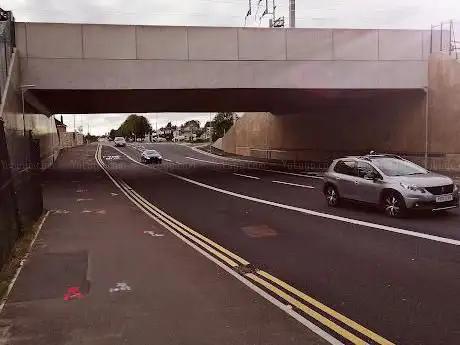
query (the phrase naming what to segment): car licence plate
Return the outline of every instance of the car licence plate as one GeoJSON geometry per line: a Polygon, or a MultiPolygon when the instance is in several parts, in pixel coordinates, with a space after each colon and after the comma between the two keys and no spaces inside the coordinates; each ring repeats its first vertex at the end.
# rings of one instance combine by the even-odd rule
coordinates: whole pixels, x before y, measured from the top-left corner
{"type": "Polygon", "coordinates": [[[453,200],[453,195],[449,194],[445,195],[442,195],[436,196],[436,201],[437,203],[451,201],[453,200]]]}

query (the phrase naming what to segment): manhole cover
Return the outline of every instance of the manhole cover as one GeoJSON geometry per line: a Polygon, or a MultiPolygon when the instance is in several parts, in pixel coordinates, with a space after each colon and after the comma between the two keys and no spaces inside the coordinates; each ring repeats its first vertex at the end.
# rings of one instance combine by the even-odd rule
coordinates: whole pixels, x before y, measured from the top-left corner
{"type": "Polygon", "coordinates": [[[270,237],[277,236],[277,232],[273,229],[269,227],[266,225],[258,225],[256,226],[248,226],[240,228],[245,232],[245,234],[249,237],[253,238],[270,237]]]}

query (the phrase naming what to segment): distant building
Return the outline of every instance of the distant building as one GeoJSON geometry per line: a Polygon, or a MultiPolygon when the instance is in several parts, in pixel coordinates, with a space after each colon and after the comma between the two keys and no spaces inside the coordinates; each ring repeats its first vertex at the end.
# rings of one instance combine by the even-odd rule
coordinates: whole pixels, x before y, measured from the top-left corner
{"type": "Polygon", "coordinates": [[[64,133],[68,130],[66,130],[67,126],[63,123],[63,118],[61,114],[61,120],[59,120],[55,119],[55,123],[58,134],[59,135],[60,133],[64,133]]]}

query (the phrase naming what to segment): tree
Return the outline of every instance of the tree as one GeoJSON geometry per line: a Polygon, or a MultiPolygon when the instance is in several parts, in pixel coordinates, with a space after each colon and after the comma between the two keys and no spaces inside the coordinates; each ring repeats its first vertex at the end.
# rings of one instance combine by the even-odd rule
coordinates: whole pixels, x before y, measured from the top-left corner
{"type": "Polygon", "coordinates": [[[186,121],[183,126],[185,128],[189,128],[193,131],[199,129],[200,127],[200,122],[196,120],[188,120],[190,121],[186,121]]]}
{"type": "Polygon", "coordinates": [[[115,129],[111,129],[109,133],[109,137],[113,140],[117,135],[117,131],[115,129]]]}
{"type": "Polygon", "coordinates": [[[128,116],[126,120],[121,124],[118,130],[118,134],[124,137],[129,137],[144,138],[146,134],[151,134],[152,128],[147,118],[134,114],[128,116]]]}
{"type": "Polygon", "coordinates": [[[212,140],[214,141],[224,136],[225,133],[232,127],[235,114],[232,112],[221,112],[217,113],[212,122],[212,140]]]}

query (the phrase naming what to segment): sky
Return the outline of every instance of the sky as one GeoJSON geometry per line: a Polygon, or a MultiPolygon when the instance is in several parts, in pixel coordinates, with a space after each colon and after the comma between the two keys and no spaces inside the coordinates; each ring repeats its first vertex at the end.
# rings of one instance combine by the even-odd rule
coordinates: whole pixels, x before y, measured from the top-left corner
{"type": "MultiPolygon", "coordinates": [[[[2,0],[1,8],[13,11],[16,21],[118,24],[212,26],[268,26],[268,16],[260,18],[268,2],[270,9],[273,0],[101,0],[2,0]],[[250,1],[252,5],[252,15],[245,19],[250,1]]],[[[296,27],[339,28],[379,28],[428,29],[432,26],[451,19],[460,21],[460,2],[456,0],[296,0],[296,27]]],[[[76,115],[77,128],[82,122],[85,133],[89,127],[92,134],[104,134],[112,128],[117,128],[128,114],[99,114],[97,115],[76,115]]],[[[158,115],[158,127],[164,126],[169,121],[180,124],[190,119],[198,119],[203,125],[209,118],[209,113],[165,113],[163,114],[146,114],[154,128],[158,115]]],[[[276,16],[288,16],[288,0],[276,0],[276,16]]],[[[73,115],[64,115],[64,122],[73,130],[73,115]]]]}

